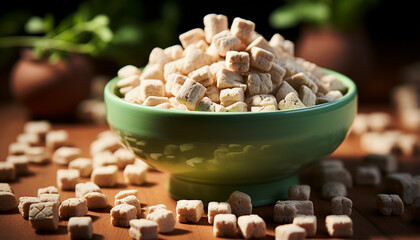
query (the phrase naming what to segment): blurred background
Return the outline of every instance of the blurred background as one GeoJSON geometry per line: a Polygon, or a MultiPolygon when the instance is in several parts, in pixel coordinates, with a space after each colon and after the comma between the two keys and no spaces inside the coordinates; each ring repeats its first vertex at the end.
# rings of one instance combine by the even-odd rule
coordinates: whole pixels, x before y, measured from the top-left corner
{"type": "MultiPolygon", "coordinates": [[[[408,85],[413,89],[417,89],[420,82],[420,21],[416,1],[345,0],[307,0],[266,2],[228,1],[197,2],[169,0],[142,1],[136,0],[101,1],[95,0],[75,1],[57,1],[49,3],[36,1],[11,1],[7,7],[0,8],[0,100],[3,104],[12,102],[34,88],[42,84],[42,77],[54,75],[57,79],[66,67],[73,73],[71,84],[56,91],[58,98],[66,98],[66,94],[79,99],[84,98],[87,83],[91,88],[90,97],[100,101],[103,84],[114,76],[120,67],[130,64],[140,67],[147,64],[149,52],[155,47],[163,48],[179,43],[178,35],[193,28],[203,27],[202,18],[209,13],[227,14],[230,23],[237,16],[256,22],[256,30],[269,40],[274,33],[279,33],[295,43],[296,54],[323,67],[329,68],[345,74],[354,79],[359,89],[359,98],[360,106],[393,106],[392,94],[397,86],[408,85]],[[27,85],[24,80],[35,77],[40,74],[37,85],[27,85]],[[69,66],[53,67],[44,65],[58,63],[65,58],[69,66]],[[57,47],[57,51],[50,51],[44,47],[48,45],[57,47]],[[33,58],[42,59],[33,62],[33,58]]],[[[36,106],[36,101],[30,96],[25,96],[36,106]]],[[[49,105],[54,108],[54,100],[49,105]]]]}

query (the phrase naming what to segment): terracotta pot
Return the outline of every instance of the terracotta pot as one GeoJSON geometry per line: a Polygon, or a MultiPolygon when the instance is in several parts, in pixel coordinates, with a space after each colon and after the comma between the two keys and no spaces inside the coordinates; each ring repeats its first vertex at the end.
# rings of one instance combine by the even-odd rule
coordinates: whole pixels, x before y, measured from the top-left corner
{"type": "Polygon", "coordinates": [[[358,85],[368,79],[371,63],[371,53],[367,36],[363,30],[357,30],[349,32],[343,32],[328,28],[319,29],[309,28],[304,28],[296,44],[296,55],[323,67],[337,71],[346,75],[353,79],[358,85]]]}
{"type": "Polygon", "coordinates": [[[54,64],[45,59],[41,60],[35,60],[32,56],[32,52],[26,49],[20,58],[16,63],[12,71],[11,80],[12,91],[15,97],[27,108],[29,112],[34,118],[57,119],[61,119],[74,116],[74,111],[80,101],[88,97],[90,90],[90,82],[93,76],[93,68],[88,58],[84,56],[76,54],[71,54],[67,60],[61,60],[54,64]]]}

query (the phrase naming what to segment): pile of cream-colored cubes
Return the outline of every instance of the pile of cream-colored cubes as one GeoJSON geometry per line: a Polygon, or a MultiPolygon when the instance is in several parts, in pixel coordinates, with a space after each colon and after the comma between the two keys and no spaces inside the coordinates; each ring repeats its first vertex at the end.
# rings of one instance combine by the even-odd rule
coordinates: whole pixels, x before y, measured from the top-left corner
{"type": "Polygon", "coordinates": [[[122,96],[129,102],[169,109],[196,111],[227,112],[264,112],[302,108],[333,101],[342,97],[348,88],[333,75],[328,75],[314,64],[294,56],[294,44],[290,41],[283,38],[280,34],[275,34],[268,42],[262,35],[257,33],[253,22],[238,17],[234,18],[229,30],[227,17],[223,15],[209,14],[203,18],[204,28],[196,28],[179,35],[181,45],[175,45],[164,49],[157,47],[152,50],[149,57],[149,62],[143,71],[132,65],[125,66],[118,71],[119,80],[117,85],[122,96]]]}

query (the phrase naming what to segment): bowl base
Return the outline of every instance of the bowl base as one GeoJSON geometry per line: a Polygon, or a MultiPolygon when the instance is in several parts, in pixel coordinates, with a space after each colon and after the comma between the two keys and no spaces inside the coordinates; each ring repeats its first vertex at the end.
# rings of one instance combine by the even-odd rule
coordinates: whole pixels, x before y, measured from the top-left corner
{"type": "Polygon", "coordinates": [[[167,183],[167,189],[171,196],[177,200],[184,199],[198,199],[203,201],[206,206],[211,201],[215,201],[222,202],[227,200],[232,192],[239,191],[246,193],[251,197],[253,206],[255,207],[267,205],[275,203],[278,200],[282,200],[287,199],[288,190],[291,185],[300,183],[299,182],[297,173],[286,178],[282,178],[277,180],[259,183],[249,184],[216,184],[200,183],[187,180],[171,175],[167,183]]]}

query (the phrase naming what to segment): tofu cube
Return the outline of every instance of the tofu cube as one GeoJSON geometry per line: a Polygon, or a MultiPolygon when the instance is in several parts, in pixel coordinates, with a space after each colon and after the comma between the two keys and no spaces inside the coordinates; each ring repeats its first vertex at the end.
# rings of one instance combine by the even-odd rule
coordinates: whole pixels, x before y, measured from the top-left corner
{"type": "Polygon", "coordinates": [[[188,77],[197,82],[201,84],[206,87],[207,87],[213,84],[214,78],[213,80],[213,75],[211,74],[210,69],[208,65],[206,65],[193,71],[188,74],[188,77]]]}
{"type": "Polygon", "coordinates": [[[30,163],[42,165],[48,163],[50,160],[50,154],[45,147],[30,147],[26,149],[26,153],[25,154],[27,157],[30,163]]]}
{"type": "Polygon", "coordinates": [[[298,225],[294,224],[284,224],[286,225],[281,225],[276,227],[275,230],[275,239],[278,240],[301,240],[305,239],[307,235],[306,230],[302,227],[298,225]]]}
{"type": "Polygon", "coordinates": [[[401,198],[405,204],[412,204],[414,200],[420,193],[420,181],[416,179],[412,178],[411,174],[405,173],[394,173],[388,174],[385,178],[384,182],[385,188],[387,193],[398,194],[401,198]]]}
{"type": "Polygon", "coordinates": [[[9,211],[15,208],[18,204],[16,197],[8,184],[6,185],[4,184],[3,183],[1,188],[3,188],[0,192],[0,212],[9,211]],[[10,191],[7,190],[10,189],[10,191]]]}
{"type": "Polygon", "coordinates": [[[260,94],[271,94],[273,90],[273,86],[270,75],[269,73],[249,73],[247,76],[246,81],[247,89],[249,96],[252,96],[260,94]]]}
{"type": "Polygon", "coordinates": [[[80,178],[80,174],[78,170],[72,169],[58,169],[57,172],[57,185],[59,189],[64,190],[74,190],[77,183],[79,182],[80,178]]]}
{"type": "Polygon", "coordinates": [[[192,44],[197,42],[200,40],[205,40],[205,34],[203,29],[199,28],[195,28],[195,29],[190,30],[178,36],[183,48],[184,47],[185,48],[192,44]]]}
{"type": "Polygon", "coordinates": [[[286,73],[286,69],[284,68],[279,64],[278,64],[274,61],[271,68],[268,72],[270,75],[271,80],[273,85],[273,90],[272,94],[276,94],[279,88],[282,84],[283,83],[283,79],[286,73]]]}
{"type": "Polygon", "coordinates": [[[136,189],[129,189],[127,190],[123,190],[119,192],[115,195],[115,200],[120,199],[122,199],[128,196],[136,196],[134,197],[138,198],[138,190],[136,189]]]}
{"type": "Polygon", "coordinates": [[[302,102],[305,106],[312,106],[316,105],[316,96],[312,91],[312,90],[307,87],[308,86],[302,85],[300,88],[299,92],[299,96],[302,102]]]}
{"type": "Polygon", "coordinates": [[[248,85],[244,84],[244,80],[242,76],[238,73],[227,69],[226,68],[222,68],[216,75],[217,79],[217,88],[221,89],[230,88],[241,88],[245,91],[247,87],[247,86],[248,85]]]}
{"type": "Polygon", "coordinates": [[[404,204],[400,197],[398,195],[394,194],[378,194],[376,198],[376,207],[381,214],[384,215],[402,215],[404,212],[404,204]]]}
{"type": "Polygon", "coordinates": [[[280,85],[276,93],[276,97],[277,101],[281,101],[281,100],[285,99],[285,98],[288,94],[292,92],[295,93],[296,96],[299,96],[299,94],[288,82],[284,81],[280,84],[280,85]]]}
{"type": "Polygon", "coordinates": [[[132,219],[137,219],[137,212],[136,207],[133,206],[128,204],[119,204],[121,205],[117,205],[111,209],[110,213],[111,217],[111,224],[114,226],[128,227],[131,225],[129,224],[132,219]]]}
{"type": "Polygon", "coordinates": [[[207,88],[205,95],[207,97],[214,103],[220,103],[220,89],[213,85],[208,87],[207,88]]]}
{"type": "Polygon", "coordinates": [[[228,30],[228,20],[226,16],[224,15],[211,14],[207,14],[203,19],[205,36],[206,41],[210,44],[212,41],[213,36],[222,31],[227,30],[228,30]]]}
{"type": "Polygon", "coordinates": [[[147,167],[145,166],[136,165],[132,164],[130,164],[126,166],[123,173],[125,183],[130,184],[136,185],[140,185],[146,182],[147,167]]]}
{"type": "MultiPolygon", "coordinates": [[[[163,81],[164,79],[163,66],[165,65],[159,64],[153,64],[149,63],[144,69],[142,74],[140,76],[140,85],[143,80],[148,80],[150,79],[163,81]]],[[[166,59],[167,62],[170,59],[166,59]]]]}
{"type": "Polygon", "coordinates": [[[231,27],[231,33],[237,37],[246,44],[247,44],[251,43],[254,39],[255,31],[255,25],[256,24],[251,21],[236,17],[233,21],[231,27]]]}
{"type": "Polygon", "coordinates": [[[330,200],[331,199],[335,197],[339,196],[343,197],[347,195],[347,191],[346,187],[343,183],[339,182],[328,182],[323,184],[321,192],[322,198],[330,200]]]}
{"type": "MultiPolygon", "coordinates": [[[[127,165],[132,164],[134,164],[135,160],[135,155],[125,148],[118,148],[113,154],[116,159],[118,168],[120,169],[124,169],[127,165]]],[[[159,97],[151,96],[147,98],[149,99],[154,98],[164,98],[169,102],[168,98],[164,97],[159,97]]]]}
{"type": "Polygon", "coordinates": [[[51,202],[55,203],[60,204],[60,195],[55,193],[47,194],[49,193],[44,193],[39,196],[40,201],[43,202],[51,202]]]}
{"type": "Polygon", "coordinates": [[[220,91],[220,97],[221,105],[226,107],[227,106],[231,105],[237,102],[244,102],[245,98],[245,94],[242,88],[230,88],[228,89],[224,89],[220,91]]]}
{"type": "Polygon", "coordinates": [[[105,194],[98,192],[88,192],[90,193],[86,193],[83,197],[87,202],[87,206],[89,210],[94,209],[98,209],[107,207],[108,203],[107,202],[107,198],[105,194]]]}
{"type": "Polygon", "coordinates": [[[250,50],[250,65],[259,70],[267,72],[271,69],[273,62],[275,58],[275,55],[268,51],[262,48],[258,47],[252,47],[250,50]]]}
{"type": "Polygon", "coordinates": [[[141,74],[141,70],[138,68],[132,65],[127,65],[119,69],[117,74],[119,78],[125,78],[133,76],[140,76],[141,74]]]}
{"type": "Polygon", "coordinates": [[[289,187],[288,194],[288,199],[291,200],[309,200],[310,194],[310,186],[308,185],[292,185],[289,187]]]}
{"type": "MultiPolygon", "coordinates": [[[[211,224],[213,224],[214,219],[216,215],[221,214],[231,214],[231,208],[229,203],[225,202],[209,202],[208,207],[208,222],[211,224]]],[[[235,221],[236,223],[236,220],[235,221]]]]}
{"type": "Polygon", "coordinates": [[[116,199],[115,202],[115,206],[118,205],[122,204],[126,204],[134,206],[136,209],[137,218],[140,218],[141,214],[141,204],[139,200],[136,196],[132,195],[130,195],[120,199],[116,199]]]}
{"type": "Polygon", "coordinates": [[[314,210],[312,201],[306,200],[290,200],[280,201],[281,200],[277,201],[274,207],[274,215],[273,217],[275,222],[284,223],[292,223],[293,219],[298,215],[314,215],[314,210]]]}
{"type": "Polygon", "coordinates": [[[189,73],[193,71],[211,63],[211,59],[209,55],[204,51],[200,49],[192,48],[184,51],[185,55],[183,59],[182,73],[188,74],[189,73]]]}
{"type": "Polygon", "coordinates": [[[168,47],[164,49],[164,53],[165,55],[170,57],[172,60],[176,60],[182,58],[183,52],[184,51],[181,45],[175,45],[168,47]]]}
{"type": "Polygon", "coordinates": [[[362,160],[364,165],[373,165],[378,167],[382,173],[387,173],[396,172],[398,168],[398,162],[397,158],[393,155],[389,154],[389,155],[370,154],[366,156],[362,160]]]}
{"type": "Polygon", "coordinates": [[[346,197],[342,196],[336,196],[338,197],[333,197],[331,200],[331,206],[332,214],[335,215],[346,215],[350,216],[352,212],[352,208],[353,204],[352,200],[346,197]]]}
{"type": "Polygon", "coordinates": [[[315,236],[316,235],[317,227],[317,220],[316,216],[312,215],[310,216],[306,216],[298,215],[300,216],[296,216],[293,220],[293,225],[296,225],[306,230],[306,236],[311,237],[315,236]]]}
{"type": "Polygon", "coordinates": [[[142,80],[139,87],[140,101],[143,102],[145,101],[147,97],[152,96],[164,96],[164,86],[162,81],[161,80],[151,79],[144,79],[146,80],[142,80]]]}
{"type": "Polygon", "coordinates": [[[46,134],[51,130],[51,123],[45,120],[42,120],[38,121],[30,121],[25,123],[24,126],[24,132],[27,133],[37,134],[40,138],[43,143],[44,143],[46,134]]]}
{"type": "Polygon", "coordinates": [[[244,73],[248,71],[249,70],[250,62],[250,57],[248,53],[247,52],[229,51],[226,54],[226,68],[232,71],[240,73],[244,73]]]}
{"type": "Polygon", "coordinates": [[[361,185],[374,186],[378,186],[381,182],[381,174],[379,168],[375,166],[359,166],[356,171],[355,180],[356,184],[361,185]]]}
{"type": "Polygon", "coordinates": [[[248,194],[238,191],[234,191],[230,196],[228,200],[227,201],[229,204],[231,208],[232,214],[233,214],[238,217],[242,216],[243,215],[250,215],[252,212],[252,205],[251,198],[248,194]]]}
{"type": "Polygon", "coordinates": [[[240,39],[227,30],[223,30],[225,31],[220,32],[213,36],[213,40],[212,44],[217,50],[220,56],[225,57],[227,52],[230,51],[240,51],[244,49],[244,47],[240,39]]]}
{"type": "Polygon", "coordinates": [[[94,169],[91,175],[91,181],[98,185],[100,187],[112,187],[116,185],[117,184],[118,172],[118,167],[113,165],[110,166],[100,167],[94,169]]]}
{"type": "Polygon", "coordinates": [[[53,162],[54,162],[61,165],[67,165],[73,160],[81,156],[81,150],[80,148],[72,147],[60,147],[53,153],[52,158],[53,162]]]}
{"type": "Polygon", "coordinates": [[[181,87],[182,87],[184,83],[187,78],[186,76],[176,73],[172,73],[168,78],[166,82],[165,89],[166,94],[175,96],[178,92],[181,87]]]}
{"type": "Polygon", "coordinates": [[[24,155],[26,153],[26,149],[30,147],[30,145],[26,143],[16,142],[12,143],[11,143],[8,148],[8,154],[11,155],[24,155]]]}
{"type": "Polygon", "coordinates": [[[176,220],[174,215],[172,211],[166,209],[160,208],[147,215],[146,219],[149,220],[156,222],[158,225],[158,232],[161,233],[168,233],[173,231],[175,226],[176,220]]]}
{"type": "Polygon", "coordinates": [[[179,200],[177,203],[176,209],[177,217],[177,221],[181,223],[196,223],[200,220],[204,213],[204,206],[202,201],[200,200],[179,200]]]}
{"type": "Polygon", "coordinates": [[[59,193],[57,188],[54,186],[47,186],[49,187],[39,188],[37,192],[38,199],[42,194],[57,194],[59,193]]]}
{"type": "Polygon", "coordinates": [[[299,90],[302,85],[304,85],[311,89],[313,93],[317,93],[318,91],[318,86],[314,83],[312,79],[309,78],[306,74],[302,73],[298,73],[296,74],[295,74],[290,77],[288,77],[285,79],[284,80],[288,82],[295,90],[299,90]]]}
{"type": "Polygon", "coordinates": [[[7,157],[6,162],[13,164],[15,171],[16,176],[24,176],[29,174],[29,167],[28,169],[29,158],[25,155],[11,155],[7,157]]]}
{"type": "Polygon", "coordinates": [[[41,201],[36,197],[20,197],[19,199],[19,203],[18,207],[19,211],[23,217],[23,218],[28,219],[29,215],[30,205],[36,203],[40,203],[41,201]]]}
{"type": "Polygon", "coordinates": [[[61,204],[59,208],[59,215],[61,219],[67,219],[71,217],[78,216],[84,216],[88,213],[87,203],[86,199],[82,198],[71,198],[64,200],[61,204]]]}
{"type": "Polygon", "coordinates": [[[147,240],[158,239],[158,224],[155,222],[150,220],[144,219],[134,219],[129,222],[130,227],[131,226],[129,230],[129,234],[132,239],[141,240],[147,240]]]}
{"type": "Polygon", "coordinates": [[[51,130],[53,131],[49,131],[46,135],[46,147],[52,150],[54,150],[60,147],[69,145],[68,144],[69,140],[68,132],[64,130],[51,130]]]}
{"type": "Polygon", "coordinates": [[[92,164],[94,169],[100,167],[106,166],[110,166],[112,165],[117,166],[118,163],[116,158],[113,153],[107,150],[108,151],[98,152],[92,155],[92,164]]]}
{"type": "Polygon", "coordinates": [[[26,144],[33,147],[36,146],[42,146],[43,144],[41,139],[39,135],[34,133],[22,133],[17,136],[17,142],[19,143],[26,144]]]}
{"type": "Polygon", "coordinates": [[[221,214],[218,214],[214,217],[213,232],[214,237],[235,237],[236,233],[237,225],[237,219],[235,215],[233,214],[223,213],[219,213],[221,214]]]}
{"type": "Polygon", "coordinates": [[[263,219],[257,215],[251,214],[253,215],[243,215],[239,217],[238,218],[238,223],[239,229],[242,235],[245,239],[257,238],[261,238],[266,236],[266,225],[263,219]]]}
{"type": "Polygon", "coordinates": [[[93,230],[92,221],[91,217],[71,217],[68,222],[67,228],[68,232],[68,235],[70,239],[91,239],[93,236],[93,230]]]}
{"type": "Polygon", "coordinates": [[[353,225],[352,221],[350,217],[346,215],[330,215],[325,218],[325,223],[328,233],[331,237],[352,237],[353,235],[353,225]]]}
{"type": "Polygon", "coordinates": [[[13,164],[9,162],[2,162],[4,161],[0,162],[0,182],[10,182],[15,180],[16,176],[16,172],[15,168],[13,164]]]}
{"type": "Polygon", "coordinates": [[[301,101],[297,95],[293,92],[289,92],[284,99],[279,102],[278,107],[280,110],[284,110],[297,109],[306,107],[301,101]]]}
{"type": "Polygon", "coordinates": [[[235,103],[234,103],[226,107],[226,111],[229,112],[246,112],[248,108],[247,104],[243,102],[237,102],[235,103]]]}
{"type": "Polygon", "coordinates": [[[88,193],[95,192],[101,192],[101,190],[99,186],[92,182],[88,182],[84,183],[80,183],[76,184],[75,189],[75,195],[77,198],[81,198],[82,197],[88,193]]]}
{"type": "Polygon", "coordinates": [[[206,89],[204,86],[197,82],[189,78],[187,78],[187,79],[182,86],[176,95],[176,99],[177,99],[179,103],[186,105],[189,110],[194,110],[199,103],[205,95],[206,89]]]}
{"type": "Polygon", "coordinates": [[[81,177],[90,177],[91,174],[93,170],[92,161],[91,159],[87,158],[81,158],[79,157],[69,163],[68,168],[78,170],[81,177]]]}
{"type": "Polygon", "coordinates": [[[262,107],[273,106],[276,111],[277,107],[277,102],[276,98],[272,95],[268,94],[258,94],[260,95],[256,95],[246,98],[245,102],[246,102],[249,107],[262,107]]]}
{"type": "Polygon", "coordinates": [[[51,202],[43,202],[41,203],[35,203],[30,205],[29,216],[29,220],[31,227],[38,231],[53,231],[58,229],[59,218],[58,209],[58,204],[51,202]]]}

